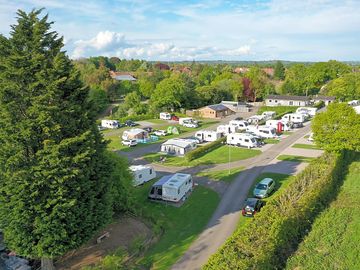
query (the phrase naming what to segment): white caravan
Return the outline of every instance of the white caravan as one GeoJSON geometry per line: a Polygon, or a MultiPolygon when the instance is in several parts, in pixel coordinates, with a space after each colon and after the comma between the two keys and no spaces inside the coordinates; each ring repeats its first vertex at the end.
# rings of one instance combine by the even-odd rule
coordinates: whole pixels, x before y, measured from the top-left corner
{"type": "Polygon", "coordinates": [[[179,118],[179,123],[180,125],[184,125],[186,123],[193,123],[197,124],[198,122],[192,118],[190,117],[186,117],[184,118],[179,118]]]}
{"type": "Polygon", "coordinates": [[[280,120],[267,120],[266,122],[266,126],[273,127],[277,129],[278,127],[278,123],[281,123],[282,127],[283,132],[284,131],[288,131],[292,129],[292,127],[291,122],[284,122],[280,120]]]}
{"type": "Polygon", "coordinates": [[[167,181],[163,184],[162,189],[162,200],[177,202],[181,200],[188,192],[192,190],[193,186],[193,182],[191,174],[176,173],[167,181]]]}
{"type": "Polygon", "coordinates": [[[359,114],[360,114],[360,106],[355,106],[353,107],[356,113],[359,114]]]}
{"type": "Polygon", "coordinates": [[[241,120],[231,120],[230,122],[229,120],[229,125],[234,126],[235,126],[239,129],[237,130],[246,130],[246,127],[249,125],[248,122],[241,120]]]}
{"type": "Polygon", "coordinates": [[[116,129],[120,127],[120,125],[119,121],[115,120],[101,120],[101,127],[112,129],[116,129]]]}
{"type": "Polygon", "coordinates": [[[165,120],[171,120],[171,114],[167,112],[161,112],[160,115],[160,119],[165,120]]]}
{"type": "Polygon", "coordinates": [[[238,131],[238,127],[237,126],[225,125],[220,125],[218,126],[216,131],[222,133],[224,135],[226,135],[232,133],[236,133],[238,131]]]}
{"type": "Polygon", "coordinates": [[[251,117],[247,119],[247,122],[250,124],[257,124],[262,120],[264,119],[263,116],[259,115],[255,115],[251,116],[251,117]]]}
{"type": "Polygon", "coordinates": [[[208,142],[212,142],[217,140],[221,138],[222,137],[222,133],[217,131],[205,130],[201,130],[195,133],[195,137],[200,139],[202,141],[208,142]]]}
{"type": "Polygon", "coordinates": [[[259,142],[258,141],[253,135],[244,133],[235,133],[227,135],[227,144],[231,145],[247,147],[248,148],[258,147],[259,146],[259,142]]]}
{"type": "Polygon", "coordinates": [[[352,100],[348,102],[348,105],[352,106],[356,106],[360,105],[360,101],[358,100],[352,100]]]}
{"type": "Polygon", "coordinates": [[[276,112],[274,111],[264,111],[261,115],[263,119],[268,120],[274,118],[276,116],[276,112]]]}
{"type": "Polygon", "coordinates": [[[286,122],[301,123],[305,122],[307,117],[303,114],[293,113],[289,114],[285,114],[281,119],[281,121],[286,122]]]}
{"type": "Polygon", "coordinates": [[[318,109],[314,107],[299,107],[298,109],[297,107],[296,113],[304,114],[308,114],[313,117],[314,116],[316,115],[318,109]]]}
{"type": "Polygon", "coordinates": [[[263,126],[257,126],[251,125],[247,127],[247,131],[252,133],[260,137],[265,138],[273,138],[277,137],[276,130],[276,128],[275,127],[263,126]]]}
{"type": "Polygon", "coordinates": [[[134,177],[133,180],[133,185],[136,186],[140,185],[153,179],[156,177],[156,173],[152,166],[136,165],[134,165],[129,167],[134,177]]]}

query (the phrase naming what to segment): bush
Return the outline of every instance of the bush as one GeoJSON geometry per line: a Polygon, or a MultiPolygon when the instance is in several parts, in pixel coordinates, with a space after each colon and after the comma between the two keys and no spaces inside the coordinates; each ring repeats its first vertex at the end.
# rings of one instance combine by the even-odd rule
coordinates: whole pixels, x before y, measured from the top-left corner
{"type": "Polygon", "coordinates": [[[138,121],[151,119],[155,118],[153,114],[142,114],[138,115],[132,115],[124,117],[123,117],[119,119],[120,123],[123,123],[128,120],[138,121]]]}
{"type": "Polygon", "coordinates": [[[223,137],[219,139],[204,146],[196,148],[196,149],[189,152],[185,154],[185,157],[189,162],[204,155],[209,152],[213,150],[222,146],[226,139],[226,137],[223,137]]]}
{"type": "Polygon", "coordinates": [[[322,157],[313,162],[301,173],[297,176],[294,180],[282,193],[270,200],[258,215],[245,226],[239,228],[226,242],[217,253],[213,255],[203,269],[283,269],[287,259],[294,251],[299,243],[310,228],[312,223],[315,218],[335,197],[342,180],[347,166],[352,158],[352,153],[339,154],[331,153],[325,153],[322,157]]]}
{"type": "Polygon", "coordinates": [[[320,109],[324,107],[325,105],[324,101],[320,101],[316,103],[315,102],[314,107],[317,107],[315,108],[320,109]]]}
{"type": "Polygon", "coordinates": [[[291,113],[295,112],[298,107],[296,106],[274,106],[276,107],[270,106],[264,106],[260,107],[257,113],[259,115],[260,115],[265,111],[275,111],[277,115],[287,113],[291,113]]]}

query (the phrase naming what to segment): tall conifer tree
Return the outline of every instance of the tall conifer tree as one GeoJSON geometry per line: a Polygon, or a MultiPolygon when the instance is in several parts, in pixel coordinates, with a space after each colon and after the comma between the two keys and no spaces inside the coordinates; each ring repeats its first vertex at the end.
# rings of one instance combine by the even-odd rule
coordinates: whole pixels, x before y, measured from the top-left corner
{"type": "Polygon", "coordinates": [[[91,106],[87,101],[88,89],[81,83],[78,73],[62,49],[64,40],[51,30],[51,23],[46,16],[41,17],[42,10],[34,10],[29,13],[18,11],[17,23],[12,26],[9,38],[0,35],[0,221],[8,246],[21,255],[33,258],[41,258],[43,269],[52,269],[52,259],[78,247],[88,239],[111,218],[110,173],[108,165],[109,160],[105,154],[105,144],[96,126],[91,106]]]}

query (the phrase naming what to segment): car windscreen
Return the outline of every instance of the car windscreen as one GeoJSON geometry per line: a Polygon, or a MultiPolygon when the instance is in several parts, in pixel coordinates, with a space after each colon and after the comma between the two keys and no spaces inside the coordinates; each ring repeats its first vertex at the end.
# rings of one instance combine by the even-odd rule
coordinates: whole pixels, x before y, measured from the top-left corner
{"type": "Polygon", "coordinates": [[[267,185],[263,184],[257,184],[256,189],[265,190],[267,189],[267,185]]]}

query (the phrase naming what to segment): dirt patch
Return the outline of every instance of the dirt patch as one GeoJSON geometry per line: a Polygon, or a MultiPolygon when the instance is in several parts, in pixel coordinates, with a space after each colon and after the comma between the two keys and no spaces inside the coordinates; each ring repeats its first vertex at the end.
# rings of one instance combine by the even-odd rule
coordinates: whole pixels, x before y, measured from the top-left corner
{"type": "Polygon", "coordinates": [[[141,238],[146,239],[151,239],[152,233],[148,226],[138,219],[130,217],[124,217],[107,226],[104,230],[100,232],[86,244],[77,250],[68,253],[56,263],[56,269],[61,270],[78,270],[85,266],[89,266],[94,265],[100,261],[104,257],[120,248],[129,249],[134,240],[141,238]],[[104,238],[101,243],[97,243],[97,238],[107,232],[109,233],[109,237],[104,238]]]}

